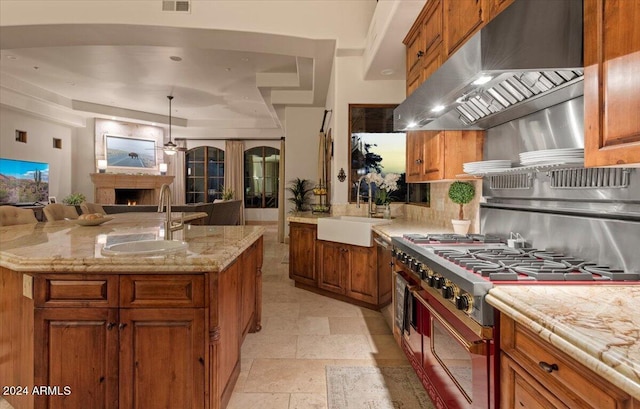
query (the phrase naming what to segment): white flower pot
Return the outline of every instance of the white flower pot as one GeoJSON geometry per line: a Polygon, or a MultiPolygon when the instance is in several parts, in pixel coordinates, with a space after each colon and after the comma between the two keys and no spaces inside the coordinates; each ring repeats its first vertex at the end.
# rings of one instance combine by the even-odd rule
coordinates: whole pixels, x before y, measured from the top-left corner
{"type": "Polygon", "coordinates": [[[465,235],[467,234],[470,226],[470,220],[465,220],[453,219],[451,220],[453,227],[454,233],[458,234],[465,235]]]}

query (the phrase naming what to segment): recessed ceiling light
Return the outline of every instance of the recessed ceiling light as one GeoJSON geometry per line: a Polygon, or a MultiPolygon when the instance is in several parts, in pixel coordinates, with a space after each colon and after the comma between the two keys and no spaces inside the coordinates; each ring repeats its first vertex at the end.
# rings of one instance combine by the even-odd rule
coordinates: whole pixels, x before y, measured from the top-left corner
{"type": "Polygon", "coordinates": [[[156,123],[154,122],[152,122],[152,126],[156,126],[156,123]]]}
{"type": "Polygon", "coordinates": [[[6,58],[12,60],[17,60],[17,57],[13,55],[7,55],[6,58]]]}
{"type": "Polygon", "coordinates": [[[407,128],[412,128],[416,127],[417,124],[414,122],[410,122],[407,126],[407,128]]]}
{"type": "Polygon", "coordinates": [[[232,68],[228,67],[224,69],[226,70],[225,71],[229,72],[232,70],[230,69],[232,68]]]}
{"type": "Polygon", "coordinates": [[[430,110],[433,112],[439,112],[445,109],[445,106],[441,105],[439,105],[434,107],[430,110]]]}
{"type": "Polygon", "coordinates": [[[482,76],[473,82],[474,85],[481,85],[485,84],[490,81],[493,77],[489,76],[482,76]]]}
{"type": "Polygon", "coordinates": [[[389,68],[390,69],[385,69],[381,71],[381,74],[386,76],[394,74],[395,72],[394,70],[389,68]]]}
{"type": "Polygon", "coordinates": [[[34,66],[33,69],[38,70],[39,68],[39,66],[34,66]]]}
{"type": "Polygon", "coordinates": [[[170,56],[169,58],[173,61],[179,62],[182,61],[182,58],[178,56],[170,56]]]}
{"type": "Polygon", "coordinates": [[[116,117],[111,117],[111,120],[116,120],[116,117]]]}

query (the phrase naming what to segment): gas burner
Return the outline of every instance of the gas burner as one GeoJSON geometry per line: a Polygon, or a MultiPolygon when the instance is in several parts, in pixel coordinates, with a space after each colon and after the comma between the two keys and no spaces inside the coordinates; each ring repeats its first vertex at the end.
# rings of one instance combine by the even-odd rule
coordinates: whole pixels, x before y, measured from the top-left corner
{"type": "Polygon", "coordinates": [[[496,236],[476,234],[462,235],[445,233],[447,234],[430,234],[426,235],[420,234],[407,234],[403,235],[404,239],[416,244],[473,244],[496,243],[502,243],[503,241],[500,237],[496,236]]]}

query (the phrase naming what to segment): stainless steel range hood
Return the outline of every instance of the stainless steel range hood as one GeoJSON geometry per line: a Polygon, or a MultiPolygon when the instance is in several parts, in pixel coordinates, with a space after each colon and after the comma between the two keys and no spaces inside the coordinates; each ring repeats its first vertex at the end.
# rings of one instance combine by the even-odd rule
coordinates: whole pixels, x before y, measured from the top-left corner
{"type": "Polygon", "coordinates": [[[576,97],[583,95],[583,59],[582,0],[517,0],[470,39],[398,107],[394,111],[394,131],[417,130],[487,129],[576,97]]]}

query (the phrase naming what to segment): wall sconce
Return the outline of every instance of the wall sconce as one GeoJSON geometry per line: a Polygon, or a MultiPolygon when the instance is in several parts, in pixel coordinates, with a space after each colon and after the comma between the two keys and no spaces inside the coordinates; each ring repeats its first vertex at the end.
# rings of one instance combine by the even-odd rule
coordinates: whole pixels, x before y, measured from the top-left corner
{"type": "Polygon", "coordinates": [[[167,163],[160,163],[159,166],[159,170],[161,175],[166,175],[168,168],[168,167],[167,163]]]}
{"type": "Polygon", "coordinates": [[[343,168],[341,168],[337,176],[339,181],[342,182],[344,182],[346,178],[346,174],[343,168]]]}
{"type": "Polygon", "coordinates": [[[107,160],[103,160],[105,159],[101,160],[98,160],[97,166],[98,168],[99,173],[105,173],[107,168],[107,160]]]}

